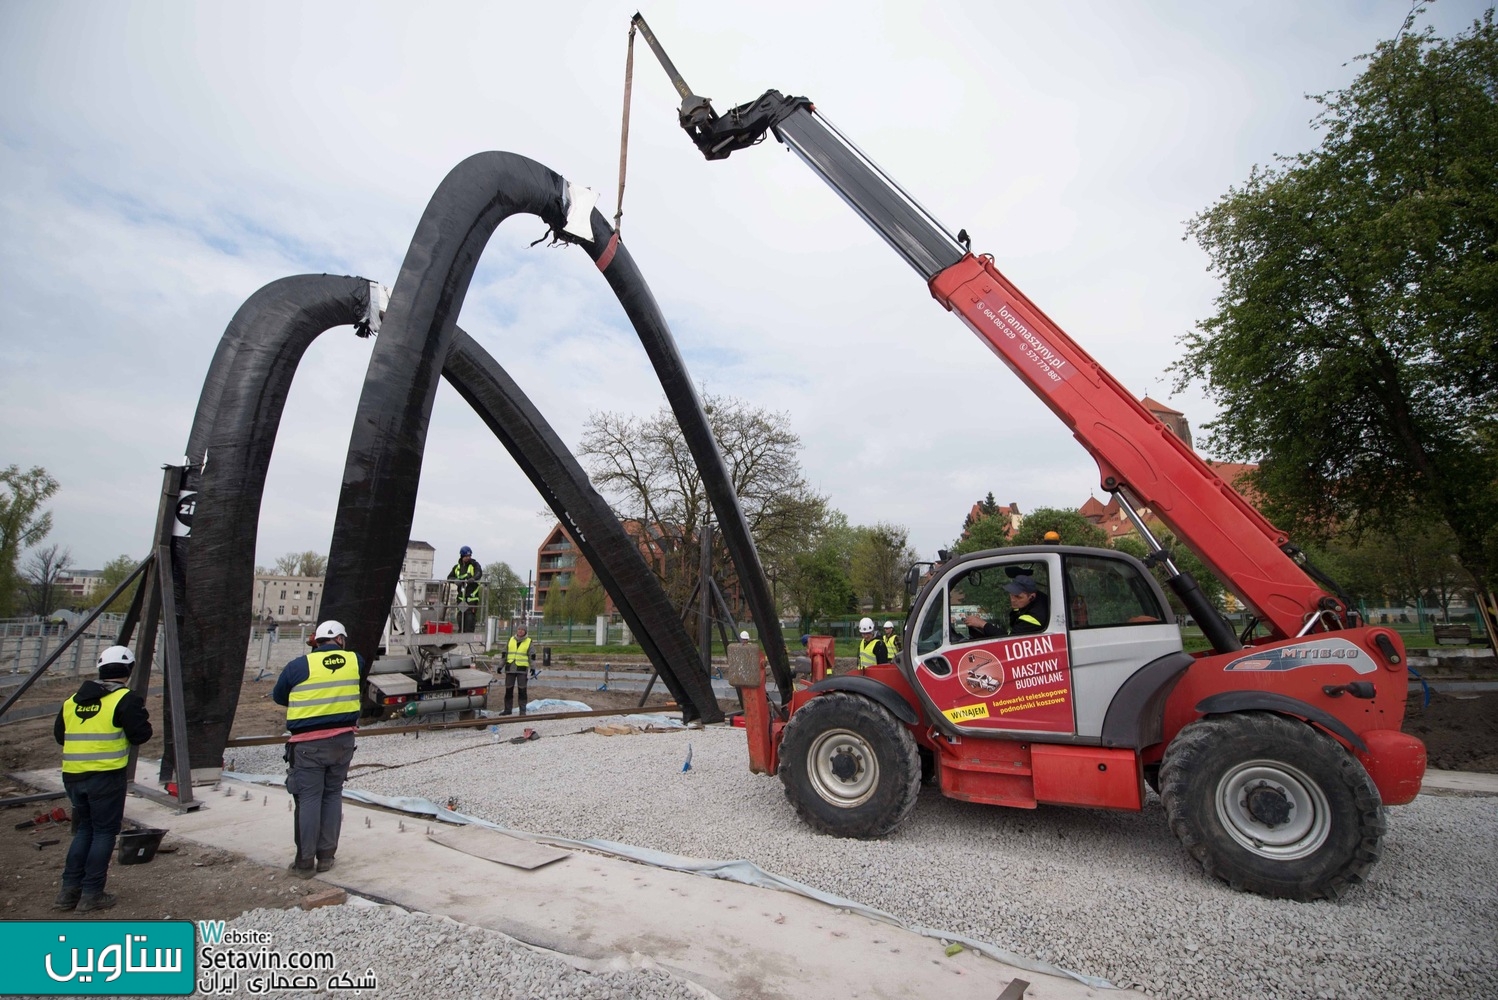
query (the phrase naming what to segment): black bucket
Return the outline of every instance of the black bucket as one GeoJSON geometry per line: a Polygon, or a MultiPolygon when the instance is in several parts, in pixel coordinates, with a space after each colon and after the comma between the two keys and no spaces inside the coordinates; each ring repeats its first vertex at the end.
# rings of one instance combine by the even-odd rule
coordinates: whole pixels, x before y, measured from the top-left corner
{"type": "Polygon", "coordinates": [[[167,831],[163,829],[138,829],[120,833],[117,856],[119,863],[126,865],[147,864],[153,859],[164,835],[167,831]]]}

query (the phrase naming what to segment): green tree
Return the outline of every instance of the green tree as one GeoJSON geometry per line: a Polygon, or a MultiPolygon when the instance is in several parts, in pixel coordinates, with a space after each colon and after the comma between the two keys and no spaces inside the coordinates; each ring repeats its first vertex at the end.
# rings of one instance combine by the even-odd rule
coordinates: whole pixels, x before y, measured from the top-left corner
{"type": "Polygon", "coordinates": [[[1254,483],[1272,519],[1316,539],[1390,523],[1422,510],[1452,528],[1461,564],[1490,590],[1494,587],[1493,530],[1498,523],[1498,181],[1498,33],[1491,8],[1467,31],[1445,41],[1427,31],[1380,44],[1349,88],[1317,97],[1321,146],[1260,169],[1192,221],[1187,230],[1203,247],[1224,284],[1214,314],[1183,340],[1187,353],[1175,366],[1179,386],[1201,379],[1223,414],[1208,426],[1212,448],[1229,457],[1260,462],[1254,483]]]}
{"type": "Polygon", "coordinates": [[[488,563],[485,567],[484,582],[489,589],[491,613],[504,617],[509,617],[515,614],[520,605],[520,600],[526,587],[516,572],[504,561],[488,563]]]}
{"type": "Polygon", "coordinates": [[[604,612],[606,596],[600,582],[595,578],[590,578],[584,585],[570,587],[564,592],[548,599],[543,610],[545,622],[549,624],[564,624],[568,622],[591,623],[604,612]]]}
{"type": "Polygon", "coordinates": [[[905,570],[916,561],[916,554],[908,544],[908,530],[902,526],[880,521],[872,526],[859,526],[850,556],[850,579],[857,593],[869,597],[875,611],[891,610],[900,606],[905,570]]]}
{"type": "Polygon", "coordinates": [[[972,523],[965,523],[964,534],[950,547],[955,556],[983,550],[1003,547],[1009,544],[1008,532],[1009,526],[1007,518],[1001,517],[981,517],[975,520],[967,519],[972,523]]]}
{"type": "Polygon", "coordinates": [[[836,544],[826,540],[812,551],[797,553],[792,559],[785,577],[786,595],[790,605],[797,608],[801,632],[809,631],[814,621],[849,612],[857,604],[854,589],[842,564],[841,555],[836,544]]]}
{"type": "Polygon", "coordinates": [[[1095,547],[1108,547],[1107,533],[1076,511],[1052,508],[1038,508],[1023,519],[1010,544],[1017,545],[1034,545],[1046,543],[1045,534],[1049,531],[1056,531],[1059,535],[1061,544],[1095,547]]]}
{"type": "MultiPolygon", "coordinates": [[[[134,569],[142,561],[126,554],[123,554],[105,564],[99,584],[98,599],[103,601],[134,569]]],[[[127,611],[139,585],[139,578],[131,586],[104,609],[111,613],[123,613],[127,611]]]]}
{"type": "MultiPolygon", "coordinates": [[[[1173,533],[1161,525],[1153,524],[1150,530],[1163,547],[1170,552],[1172,561],[1178,569],[1190,574],[1197,582],[1202,593],[1213,607],[1221,607],[1221,602],[1225,589],[1223,584],[1191,549],[1179,543],[1173,533]]],[[[1126,552],[1142,560],[1146,558],[1148,550],[1143,540],[1136,535],[1126,535],[1114,539],[1112,546],[1115,550],[1126,552]]],[[[1166,595],[1177,615],[1186,615],[1187,611],[1174,592],[1167,584],[1167,575],[1163,566],[1154,566],[1152,572],[1165,591],[1166,595]]]]}
{"type": "Polygon", "coordinates": [[[17,465],[12,464],[0,472],[0,618],[14,616],[21,590],[17,564],[21,552],[42,540],[52,529],[51,511],[43,511],[41,506],[57,492],[60,485],[39,465],[23,473],[17,465]]]}

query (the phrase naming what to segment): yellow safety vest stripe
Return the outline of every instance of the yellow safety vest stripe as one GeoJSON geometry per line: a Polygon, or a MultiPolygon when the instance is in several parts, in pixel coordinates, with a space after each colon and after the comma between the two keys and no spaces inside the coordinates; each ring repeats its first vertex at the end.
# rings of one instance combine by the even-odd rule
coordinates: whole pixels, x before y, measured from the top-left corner
{"type": "Polygon", "coordinates": [[[1023,614],[1017,619],[1021,622],[1024,622],[1032,624],[1038,627],[1042,624],[1039,619],[1029,614],[1023,614]]]}
{"type": "Polygon", "coordinates": [[[62,761],[62,773],[83,773],[118,769],[125,766],[129,753],[129,744],[122,728],[116,727],[113,720],[117,705],[129,691],[125,687],[108,693],[101,699],[99,710],[83,718],[78,718],[76,696],[70,696],[63,704],[64,742],[62,761]]]}
{"type": "Polygon", "coordinates": [[[360,682],[357,657],[354,653],[341,650],[330,650],[307,654],[309,677],[293,687],[288,697],[287,720],[294,721],[359,713],[360,709],[360,682]],[[327,660],[334,657],[341,658],[343,662],[334,670],[325,665],[327,660]]]}
{"type": "MultiPolygon", "coordinates": [[[[878,662],[874,646],[883,642],[879,637],[866,641],[861,641],[859,652],[859,669],[874,665],[878,662]]],[[[886,657],[889,654],[886,649],[886,657]]]]}
{"type": "Polygon", "coordinates": [[[529,669],[530,662],[529,657],[529,651],[532,640],[528,635],[522,642],[517,643],[516,639],[513,635],[508,641],[507,646],[506,662],[511,666],[523,669],[529,669]]]}

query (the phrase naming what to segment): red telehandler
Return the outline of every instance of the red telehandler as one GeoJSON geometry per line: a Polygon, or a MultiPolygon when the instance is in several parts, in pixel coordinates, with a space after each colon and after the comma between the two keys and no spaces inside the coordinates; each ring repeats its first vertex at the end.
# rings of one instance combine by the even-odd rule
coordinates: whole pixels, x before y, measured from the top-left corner
{"type": "Polygon", "coordinates": [[[1407,804],[1418,794],[1425,769],[1424,745],[1400,731],[1408,686],[1403,642],[1394,630],[1361,624],[1349,598],[1005,277],[988,255],[973,255],[965,231],[954,236],[805,100],[772,91],[721,115],[691,91],[638,14],[632,23],[656,53],[681,97],[680,124],[707,159],[721,159],[772,134],[822,177],[926,281],[934,298],[961,319],[1064,422],[1099,465],[1102,487],[1115,497],[1151,552],[1144,562],[1113,550],[1057,545],[1006,548],[969,554],[937,565],[915,595],[897,662],[831,677],[832,639],[811,639],[811,688],[794,691],[788,664],[769,663],[782,699],[770,704],[762,663],[735,680],[744,694],[752,770],[781,776],[788,798],[808,825],[838,837],[880,837],[896,828],[913,807],[925,772],[946,796],[1027,809],[1043,804],[1141,810],[1146,782],[1159,791],[1172,829],[1205,870],[1242,890],[1292,899],[1335,898],[1363,877],[1380,855],[1386,805],[1407,804]],[[1148,529],[1148,513],[1169,527],[1250,611],[1249,624],[1238,635],[1148,529]],[[974,608],[1007,608],[1015,591],[1040,631],[963,624],[974,608]],[[1187,654],[1173,610],[1148,566],[1155,564],[1213,649],[1187,654]]]}

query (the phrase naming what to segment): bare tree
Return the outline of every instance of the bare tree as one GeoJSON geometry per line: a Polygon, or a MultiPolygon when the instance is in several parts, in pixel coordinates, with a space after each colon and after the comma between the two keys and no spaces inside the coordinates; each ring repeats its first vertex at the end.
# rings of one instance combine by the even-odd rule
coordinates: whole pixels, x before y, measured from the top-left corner
{"type": "Polygon", "coordinates": [[[283,575],[316,577],[324,575],[326,571],[327,557],[313,551],[309,550],[302,552],[291,552],[279,557],[275,561],[276,572],[283,575]]]}
{"type": "Polygon", "coordinates": [[[32,551],[26,562],[26,576],[29,586],[29,604],[31,613],[44,616],[56,610],[65,600],[68,592],[56,581],[71,565],[71,552],[55,543],[49,546],[32,551]]]}
{"type": "MultiPolygon", "coordinates": [[[[696,582],[698,570],[697,533],[711,511],[703,481],[670,409],[663,408],[649,418],[613,413],[590,414],[579,450],[595,485],[611,499],[620,518],[638,523],[644,544],[658,554],[656,568],[673,599],[682,602],[696,582]]],[[[799,437],[790,429],[787,415],[758,408],[736,398],[704,395],[704,409],[725,461],[749,528],[769,571],[804,545],[826,513],[826,498],[814,492],[806,482],[798,461],[799,437]]],[[[714,558],[722,579],[731,588],[732,567],[725,558],[714,558]]]]}

